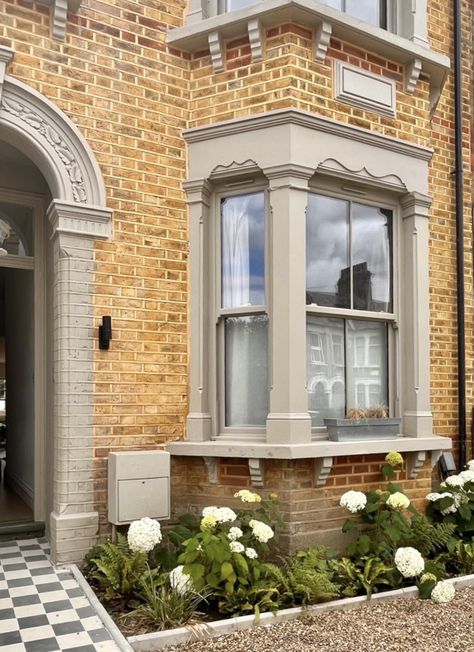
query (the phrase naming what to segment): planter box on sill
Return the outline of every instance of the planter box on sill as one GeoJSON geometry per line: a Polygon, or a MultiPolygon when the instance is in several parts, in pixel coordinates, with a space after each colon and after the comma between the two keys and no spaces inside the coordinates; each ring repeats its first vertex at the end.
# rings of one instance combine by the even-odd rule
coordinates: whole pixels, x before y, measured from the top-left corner
{"type": "Polygon", "coordinates": [[[369,418],[357,419],[330,418],[324,419],[324,423],[327,428],[329,441],[348,441],[381,440],[396,439],[400,434],[401,418],[369,418]]]}

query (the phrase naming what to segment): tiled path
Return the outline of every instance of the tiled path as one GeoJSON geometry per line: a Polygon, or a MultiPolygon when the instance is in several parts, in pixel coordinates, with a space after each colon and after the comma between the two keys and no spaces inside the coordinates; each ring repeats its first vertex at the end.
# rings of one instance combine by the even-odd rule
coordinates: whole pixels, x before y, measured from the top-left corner
{"type": "Polygon", "coordinates": [[[22,541],[0,542],[0,652],[97,652],[117,652],[119,649],[74,578],[67,570],[56,570],[49,560],[48,543],[43,539],[31,539],[22,541]]]}

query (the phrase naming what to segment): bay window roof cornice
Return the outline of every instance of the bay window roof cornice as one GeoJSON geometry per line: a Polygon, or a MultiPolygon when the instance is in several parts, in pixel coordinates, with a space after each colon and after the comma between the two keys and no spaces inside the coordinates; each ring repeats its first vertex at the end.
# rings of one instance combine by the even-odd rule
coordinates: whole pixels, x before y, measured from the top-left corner
{"type": "MultiPolygon", "coordinates": [[[[326,51],[332,36],[406,66],[407,87],[412,89],[421,72],[430,76],[431,88],[431,107],[435,106],[450,67],[450,58],[401,36],[359,20],[347,14],[310,0],[267,0],[248,7],[208,18],[169,31],[167,37],[168,44],[188,52],[195,52],[205,50],[211,46],[211,51],[215,51],[216,43],[248,33],[257,20],[262,28],[267,28],[288,22],[293,22],[305,25],[315,30],[315,58],[320,61],[324,61],[326,51]]],[[[221,65],[215,69],[222,69],[222,57],[218,56],[221,65]]]]}

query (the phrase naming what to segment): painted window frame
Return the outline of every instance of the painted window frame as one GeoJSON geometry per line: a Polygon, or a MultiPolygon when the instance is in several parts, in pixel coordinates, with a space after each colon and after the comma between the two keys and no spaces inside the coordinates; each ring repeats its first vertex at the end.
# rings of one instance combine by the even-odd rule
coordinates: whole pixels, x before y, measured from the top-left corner
{"type": "MultiPolygon", "coordinates": [[[[225,182],[215,187],[213,194],[213,205],[210,222],[210,230],[211,252],[213,252],[213,268],[209,279],[210,309],[215,327],[215,334],[210,343],[210,363],[215,372],[211,379],[211,394],[216,397],[211,406],[211,413],[215,427],[215,435],[221,437],[237,438],[246,437],[265,440],[266,427],[238,427],[225,425],[225,415],[226,411],[225,398],[226,389],[225,378],[225,323],[226,317],[266,314],[269,325],[271,312],[269,282],[269,258],[271,254],[269,242],[270,224],[271,219],[268,195],[268,183],[262,178],[252,182],[225,182]],[[264,224],[265,232],[264,261],[265,269],[264,276],[265,298],[265,304],[247,308],[221,308],[221,271],[222,267],[221,226],[221,201],[225,198],[260,192],[264,192],[264,224]]],[[[268,326],[267,339],[267,374],[269,374],[271,362],[269,351],[270,328],[268,326]]]]}
{"type": "MultiPolygon", "coordinates": [[[[387,382],[389,412],[391,416],[399,416],[400,406],[399,401],[400,389],[398,384],[400,361],[400,349],[398,341],[398,330],[400,307],[400,284],[399,271],[402,266],[400,245],[401,233],[401,209],[399,201],[390,193],[373,189],[366,189],[361,195],[360,190],[356,188],[348,189],[343,182],[316,174],[309,186],[309,193],[325,196],[375,207],[390,210],[392,214],[391,257],[391,279],[392,283],[391,292],[392,310],[388,312],[377,312],[345,308],[326,307],[310,304],[306,304],[306,315],[313,315],[319,317],[337,318],[347,320],[365,320],[377,323],[384,323],[388,324],[387,341],[387,355],[388,359],[387,382]]],[[[322,426],[312,426],[313,439],[325,439],[327,434],[326,428],[322,426]]]]}

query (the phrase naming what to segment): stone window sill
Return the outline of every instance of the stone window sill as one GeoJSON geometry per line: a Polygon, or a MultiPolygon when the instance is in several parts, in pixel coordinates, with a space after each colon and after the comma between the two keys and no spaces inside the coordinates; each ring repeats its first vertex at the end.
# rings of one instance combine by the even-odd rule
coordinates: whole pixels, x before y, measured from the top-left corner
{"type": "Polygon", "coordinates": [[[320,5],[309,0],[267,0],[250,7],[209,18],[169,31],[167,37],[168,44],[188,52],[196,52],[209,49],[215,72],[224,70],[223,41],[248,33],[254,62],[263,58],[264,38],[264,30],[279,24],[290,22],[306,25],[315,30],[314,56],[317,61],[324,63],[327,50],[332,36],[396,62],[405,65],[405,89],[409,94],[414,91],[417,81],[421,73],[429,75],[431,84],[430,103],[433,111],[439,98],[446,75],[450,68],[450,61],[448,57],[401,36],[363,22],[328,6],[320,5]]]}
{"type": "Polygon", "coordinates": [[[416,478],[420,469],[431,454],[431,466],[435,465],[443,450],[450,450],[453,446],[450,438],[432,435],[428,437],[407,437],[401,436],[395,439],[346,442],[334,442],[326,440],[314,441],[308,444],[272,445],[263,442],[245,441],[214,441],[194,442],[185,440],[169,443],[166,448],[171,455],[182,456],[202,456],[208,469],[210,483],[217,483],[217,459],[229,457],[248,459],[251,478],[253,486],[263,486],[264,478],[264,459],[284,459],[288,460],[305,459],[314,459],[314,481],[316,486],[324,486],[332,468],[334,459],[341,456],[377,454],[395,451],[406,453],[407,473],[410,479],[416,478]]]}

